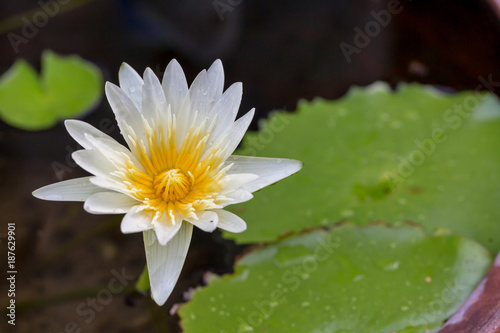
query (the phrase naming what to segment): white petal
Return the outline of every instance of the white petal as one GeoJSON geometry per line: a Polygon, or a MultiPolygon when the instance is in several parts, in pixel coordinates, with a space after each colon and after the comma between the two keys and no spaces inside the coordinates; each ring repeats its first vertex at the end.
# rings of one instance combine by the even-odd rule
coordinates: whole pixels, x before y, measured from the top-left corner
{"type": "MultiPolygon", "coordinates": [[[[252,109],[247,113],[238,119],[219,137],[218,142],[214,143],[213,147],[216,147],[220,145],[224,145],[223,147],[225,154],[224,159],[228,158],[235,150],[242,139],[248,128],[253,118],[256,109],[252,109]]],[[[208,155],[209,149],[204,154],[205,156],[208,155]]]]}
{"type": "Polygon", "coordinates": [[[175,114],[180,110],[181,105],[187,94],[188,90],[188,85],[183,71],[181,67],[178,62],[174,58],[168,65],[165,71],[162,81],[162,87],[166,98],[166,102],[170,104],[172,112],[175,114]]]}
{"type": "Polygon", "coordinates": [[[154,217],[154,213],[148,212],[149,211],[140,210],[140,206],[132,207],[124,217],[121,222],[120,228],[122,233],[133,233],[147,230],[153,228],[152,221],[154,217]]]}
{"type": "Polygon", "coordinates": [[[135,139],[143,140],[146,143],[143,119],[142,115],[127,95],[118,87],[110,82],[106,82],[105,91],[110,105],[114,113],[122,135],[125,138],[130,148],[131,144],[129,136],[130,135],[135,139]]]}
{"type": "Polygon", "coordinates": [[[224,195],[228,198],[232,200],[224,205],[225,206],[245,202],[251,200],[253,197],[252,193],[246,190],[240,189],[231,192],[224,195]]]}
{"type": "Polygon", "coordinates": [[[208,88],[208,82],[206,70],[202,70],[197,76],[190,87],[188,92],[177,114],[176,130],[177,138],[177,147],[179,150],[191,127],[197,128],[206,115],[205,113],[204,115],[205,109],[207,114],[210,109],[209,104],[209,99],[207,90],[208,88]],[[199,113],[198,114],[195,120],[195,113],[199,113]]]}
{"type": "Polygon", "coordinates": [[[242,173],[253,173],[260,177],[247,184],[242,186],[242,189],[253,192],[278,181],[295,173],[302,168],[302,162],[296,160],[276,158],[253,157],[233,155],[226,160],[225,165],[234,164],[229,170],[227,174],[242,173]]]}
{"type": "Polygon", "coordinates": [[[120,87],[130,99],[138,110],[141,111],[142,101],[142,91],[143,81],[139,74],[130,66],[126,63],[123,63],[119,70],[119,81],[120,87]]]}
{"type": "Polygon", "coordinates": [[[224,72],[221,60],[217,59],[210,67],[207,72],[208,83],[210,87],[213,97],[215,100],[219,99],[222,94],[223,90],[224,82],[224,72]]]}
{"type": "Polygon", "coordinates": [[[238,216],[232,213],[222,209],[214,210],[218,215],[219,219],[218,224],[218,228],[219,228],[235,233],[239,233],[245,231],[247,227],[245,221],[238,216]]]}
{"type": "MultiPolygon", "coordinates": [[[[187,95],[184,101],[191,110],[190,111],[192,116],[196,111],[201,112],[208,111],[210,108],[206,111],[208,105],[210,105],[211,88],[209,84],[207,72],[206,70],[202,70],[196,77],[192,83],[190,87],[187,95]]],[[[185,107],[183,106],[181,110],[185,107]]]]}
{"type": "Polygon", "coordinates": [[[170,218],[166,212],[158,220],[153,223],[156,234],[158,240],[161,245],[166,245],[175,235],[179,230],[182,224],[182,219],[176,213],[176,220],[173,226],[170,218]]]}
{"type": "Polygon", "coordinates": [[[232,173],[230,174],[226,174],[221,180],[220,184],[222,188],[221,194],[225,194],[244,187],[244,186],[258,179],[260,177],[256,174],[244,173],[232,173]]]}
{"type": "Polygon", "coordinates": [[[122,181],[118,179],[114,179],[113,177],[109,176],[104,177],[100,176],[96,176],[94,177],[90,177],[90,181],[91,183],[104,189],[111,190],[117,192],[123,193],[124,194],[128,194],[126,185],[122,181]]]}
{"type": "Polygon", "coordinates": [[[113,139],[111,138],[97,138],[93,137],[88,134],[85,134],[87,141],[90,145],[91,149],[98,151],[109,161],[116,166],[121,166],[125,167],[128,160],[132,162],[140,171],[145,171],[143,167],[134,155],[125,147],[113,139]]]}
{"type": "Polygon", "coordinates": [[[242,97],[242,84],[239,82],[230,86],[213,106],[209,114],[209,118],[217,117],[217,123],[213,129],[212,140],[216,140],[234,121],[238,112],[242,97]]]}
{"type": "Polygon", "coordinates": [[[90,182],[100,187],[120,192],[124,192],[127,187],[119,176],[112,174],[118,170],[117,166],[110,161],[107,157],[97,150],[80,150],[73,153],[72,156],[73,160],[83,169],[96,176],[90,178],[90,182]]]}
{"type": "Polygon", "coordinates": [[[202,211],[204,212],[197,213],[197,215],[199,219],[197,220],[187,219],[187,221],[191,223],[200,229],[207,232],[211,232],[215,230],[217,226],[218,222],[218,216],[215,212],[209,211],[202,211]]]}
{"type": "Polygon", "coordinates": [[[84,208],[87,212],[95,214],[120,214],[127,213],[131,208],[135,206],[139,203],[137,200],[130,197],[124,194],[115,192],[104,192],[100,193],[97,193],[91,196],[85,201],[84,208]]]}
{"type": "Polygon", "coordinates": [[[140,164],[127,148],[109,136],[86,123],[78,120],[66,120],[65,123],[67,129],[70,134],[80,145],[86,149],[92,149],[99,150],[103,155],[108,157],[115,156],[115,159],[123,159],[123,155],[127,156],[136,165],[140,166],[140,164]]]}
{"type": "Polygon", "coordinates": [[[154,238],[156,238],[154,231],[150,230],[144,232],[144,240],[147,263],[152,295],[153,300],[159,305],[163,305],[173,290],[181,272],[187,253],[191,239],[192,233],[192,225],[189,223],[182,223],[180,230],[164,247],[154,238]]]}
{"type": "Polygon", "coordinates": [[[75,162],[81,167],[85,170],[94,175],[105,178],[111,178],[111,173],[117,171],[116,166],[111,163],[103,154],[96,150],[80,150],[72,153],[72,157],[75,162]]]}
{"type": "Polygon", "coordinates": [[[146,119],[150,120],[150,119],[154,120],[159,119],[158,114],[164,112],[165,106],[165,96],[161,85],[157,77],[151,69],[147,68],[144,74],[144,84],[142,88],[142,112],[146,119]]]}
{"type": "Polygon", "coordinates": [[[110,136],[100,131],[94,127],[87,123],[79,120],[66,120],[64,123],[68,132],[73,138],[76,141],[84,148],[89,149],[93,147],[86,137],[86,134],[96,138],[105,138],[110,140],[114,140],[110,136]]]}
{"type": "Polygon", "coordinates": [[[96,193],[107,191],[93,184],[88,180],[92,177],[82,177],[63,181],[45,186],[34,191],[32,194],[37,198],[45,200],[58,201],[84,201],[92,195],[96,193]]]}
{"type": "Polygon", "coordinates": [[[185,136],[190,128],[197,128],[205,120],[209,118],[212,107],[220,98],[222,94],[224,79],[222,65],[220,61],[216,61],[210,68],[208,72],[204,70],[199,73],[192,83],[177,115],[177,140],[180,145],[183,141],[185,136]]]}

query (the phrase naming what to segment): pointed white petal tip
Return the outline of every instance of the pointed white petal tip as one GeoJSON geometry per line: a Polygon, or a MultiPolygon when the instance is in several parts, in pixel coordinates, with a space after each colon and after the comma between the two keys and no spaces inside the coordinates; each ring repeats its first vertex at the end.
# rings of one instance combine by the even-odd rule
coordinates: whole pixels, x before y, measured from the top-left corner
{"type": "Polygon", "coordinates": [[[302,161],[291,159],[281,159],[283,163],[287,165],[287,168],[290,173],[291,171],[290,175],[294,174],[301,170],[303,168],[304,164],[302,161]]]}
{"type": "Polygon", "coordinates": [[[144,78],[149,77],[153,77],[157,78],[157,77],[153,70],[149,67],[147,67],[144,72],[143,75],[144,78]]]}
{"type": "Polygon", "coordinates": [[[140,210],[140,206],[136,206],[129,209],[127,213],[122,220],[120,226],[121,232],[125,234],[145,231],[153,228],[154,227],[152,223],[153,218],[153,214],[149,214],[146,212],[140,210]]]}
{"type": "Polygon", "coordinates": [[[140,76],[134,68],[124,61],[120,66],[118,74],[119,76],[119,80],[120,86],[127,86],[137,84],[142,84],[142,80],[140,76]]]}
{"type": "Polygon", "coordinates": [[[189,223],[182,223],[182,227],[172,240],[163,247],[157,240],[154,231],[150,230],[144,232],[144,240],[148,271],[150,279],[152,299],[160,306],[164,304],[172,292],[176,284],[182,269],[188,250],[191,239],[193,226],[189,223]]]}
{"type": "Polygon", "coordinates": [[[116,86],[116,85],[108,81],[106,82],[105,83],[105,93],[109,101],[110,95],[112,95],[116,90],[120,88],[116,86]]]}
{"type": "Polygon", "coordinates": [[[168,63],[167,67],[170,66],[181,67],[178,61],[174,58],[169,62],[169,65],[168,63]]]}
{"type": "Polygon", "coordinates": [[[210,67],[207,72],[208,76],[208,80],[210,84],[215,86],[216,87],[217,95],[222,93],[224,82],[224,71],[222,63],[220,59],[218,59],[214,61],[210,67]]]}
{"type": "Polygon", "coordinates": [[[76,122],[79,120],[71,119],[66,119],[65,121],[64,119],[64,124],[67,129],[68,125],[69,124],[70,124],[74,122],[76,122]]]}
{"type": "Polygon", "coordinates": [[[246,230],[247,228],[245,221],[238,216],[228,211],[220,209],[215,212],[218,214],[219,219],[218,223],[218,227],[227,231],[235,233],[240,233],[246,230]]]}
{"type": "Polygon", "coordinates": [[[212,64],[210,67],[210,68],[221,67],[222,67],[222,61],[220,59],[216,59],[212,64]]]}
{"type": "Polygon", "coordinates": [[[105,92],[109,100],[109,94],[113,95],[114,94],[118,94],[119,96],[126,95],[124,91],[121,88],[121,87],[111,82],[107,81],[105,84],[105,92]]]}
{"type": "Polygon", "coordinates": [[[243,186],[242,189],[252,192],[254,192],[260,189],[298,172],[302,168],[303,164],[301,161],[283,158],[274,158],[256,157],[231,155],[226,162],[227,165],[233,163],[233,165],[229,171],[229,174],[248,173],[258,174],[259,178],[243,186]]]}
{"type": "Polygon", "coordinates": [[[166,295],[163,295],[159,292],[153,289],[153,287],[151,287],[151,297],[155,303],[157,303],[158,306],[163,306],[170,295],[171,294],[164,296],[166,295]]]}
{"type": "Polygon", "coordinates": [[[68,132],[73,138],[76,136],[83,136],[83,133],[86,133],[85,129],[91,126],[91,125],[80,120],[72,119],[66,119],[64,122],[65,127],[68,132]]]}
{"type": "Polygon", "coordinates": [[[92,177],[83,177],[59,182],[42,187],[32,192],[33,196],[39,199],[53,201],[85,201],[91,196],[96,193],[105,191],[106,190],[93,184],[88,180],[92,177]]]}
{"type": "Polygon", "coordinates": [[[161,246],[165,246],[170,241],[174,238],[180,229],[183,223],[184,222],[179,222],[174,225],[171,225],[170,222],[162,221],[158,221],[160,222],[154,223],[154,228],[158,242],[161,246]]]}
{"type": "Polygon", "coordinates": [[[173,58],[169,63],[166,68],[161,82],[165,97],[167,102],[170,106],[173,113],[176,114],[180,108],[182,103],[186,96],[189,88],[187,82],[185,75],[179,63],[173,58]]]}
{"type": "Polygon", "coordinates": [[[247,116],[251,118],[250,122],[254,117],[255,113],[255,108],[252,108],[251,110],[247,112],[244,116],[247,116]]]}
{"type": "Polygon", "coordinates": [[[123,70],[127,67],[132,69],[132,67],[126,62],[122,62],[122,64],[120,66],[119,71],[123,70]]]}
{"type": "Polygon", "coordinates": [[[122,63],[118,73],[119,83],[120,87],[133,103],[137,109],[140,109],[142,102],[142,92],[143,80],[137,72],[130,66],[126,63],[122,63]]]}

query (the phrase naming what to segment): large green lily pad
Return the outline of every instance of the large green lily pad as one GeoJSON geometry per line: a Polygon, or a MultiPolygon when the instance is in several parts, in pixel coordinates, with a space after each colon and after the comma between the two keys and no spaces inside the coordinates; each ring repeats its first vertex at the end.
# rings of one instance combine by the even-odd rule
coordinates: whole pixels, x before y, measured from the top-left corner
{"type": "Polygon", "coordinates": [[[103,89],[103,80],[100,70],[93,64],[84,60],[77,56],[60,56],[47,50],[42,56],[42,72],[40,77],[31,65],[22,59],[17,61],[0,79],[0,119],[12,126],[27,130],[39,130],[48,128],[56,124],[60,120],[81,115],[96,105],[102,97],[103,89]]]}
{"type": "Polygon", "coordinates": [[[196,291],[189,302],[180,308],[181,325],[186,333],[207,332],[230,333],[239,332],[274,332],[345,333],[436,332],[440,326],[464,301],[484,275],[491,261],[488,251],[477,243],[468,239],[442,232],[438,235],[426,236],[420,227],[406,225],[396,228],[389,228],[383,225],[372,225],[360,228],[349,224],[336,227],[332,231],[317,230],[290,237],[247,254],[235,265],[235,274],[212,278],[207,286],[196,291]]]}
{"type": "Polygon", "coordinates": [[[225,233],[226,237],[235,239],[239,244],[274,240],[287,231],[298,231],[311,226],[330,226],[346,219],[362,225],[367,221],[380,220],[393,224],[408,221],[418,222],[429,233],[440,227],[448,228],[459,234],[475,239],[495,253],[500,249],[500,107],[497,99],[491,95],[468,92],[456,94],[443,94],[432,88],[415,84],[403,84],[394,92],[385,84],[377,83],[367,88],[354,88],[342,99],[335,101],[318,100],[299,104],[296,114],[276,114],[263,124],[259,133],[250,133],[245,139],[240,154],[294,158],[304,162],[304,168],[295,175],[257,193],[252,201],[233,207],[234,211],[248,222],[248,230],[240,234],[225,233]]]}

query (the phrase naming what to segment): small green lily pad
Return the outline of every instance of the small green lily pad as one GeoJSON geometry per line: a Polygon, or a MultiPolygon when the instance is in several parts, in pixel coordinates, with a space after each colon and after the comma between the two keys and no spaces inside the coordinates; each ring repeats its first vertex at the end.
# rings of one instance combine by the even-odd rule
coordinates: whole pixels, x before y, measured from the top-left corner
{"type": "Polygon", "coordinates": [[[385,84],[377,83],[365,88],[354,88],[344,97],[336,101],[317,100],[300,104],[295,114],[276,114],[263,124],[259,132],[247,134],[239,154],[291,158],[303,161],[304,168],[295,175],[257,193],[251,201],[233,207],[233,211],[247,221],[248,229],[242,234],[225,233],[226,237],[234,239],[241,244],[276,240],[281,234],[291,231],[298,231],[311,226],[331,226],[346,219],[361,225],[368,221],[381,220],[393,225],[406,221],[418,222],[430,234],[438,228],[443,227],[476,240],[495,253],[500,250],[500,105],[497,98],[490,94],[471,92],[444,94],[433,88],[416,84],[401,84],[395,92],[385,84]]]}
{"type": "Polygon", "coordinates": [[[137,281],[136,282],[135,287],[136,291],[143,293],[149,292],[151,288],[150,285],[149,275],[147,267],[147,265],[145,265],[145,266],[137,281]]]}
{"type": "Polygon", "coordinates": [[[460,305],[468,296],[483,276],[491,262],[489,252],[476,242],[448,233],[430,236],[414,225],[406,225],[396,228],[389,228],[383,225],[372,225],[360,228],[348,223],[330,230],[316,230],[286,238],[276,243],[253,251],[243,257],[236,265],[234,274],[216,277],[209,281],[208,286],[196,290],[189,301],[180,308],[181,325],[186,333],[207,332],[230,333],[257,332],[371,333],[406,332],[436,332],[440,326],[460,305]]]}
{"type": "Polygon", "coordinates": [[[76,56],[60,56],[47,50],[42,56],[42,72],[40,77],[30,64],[21,59],[15,62],[13,66],[0,78],[0,118],[9,125],[26,130],[40,130],[52,127],[60,120],[72,117],[77,117],[88,111],[98,103],[102,97],[103,89],[103,80],[101,72],[95,65],[76,56]]]}

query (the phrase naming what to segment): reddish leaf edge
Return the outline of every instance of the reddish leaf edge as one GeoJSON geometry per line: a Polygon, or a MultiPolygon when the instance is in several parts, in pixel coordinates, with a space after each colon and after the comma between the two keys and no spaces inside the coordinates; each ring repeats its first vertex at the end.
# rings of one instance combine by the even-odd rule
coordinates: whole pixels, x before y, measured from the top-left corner
{"type": "Polygon", "coordinates": [[[486,275],[466,301],[458,310],[441,328],[437,333],[500,333],[500,251],[486,275]]]}

